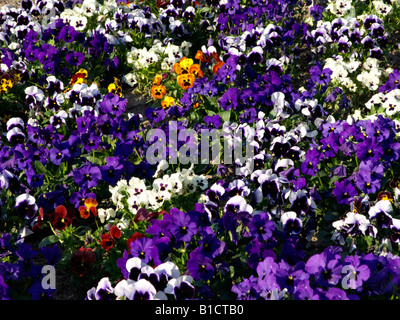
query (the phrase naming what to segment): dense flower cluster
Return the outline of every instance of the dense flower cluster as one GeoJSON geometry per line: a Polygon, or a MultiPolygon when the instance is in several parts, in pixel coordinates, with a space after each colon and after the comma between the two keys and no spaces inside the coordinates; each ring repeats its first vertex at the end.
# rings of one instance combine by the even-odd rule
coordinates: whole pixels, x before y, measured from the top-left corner
{"type": "Polygon", "coordinates": [[[326,6],[306,4],[301,1],[241,0],[105,1],[22,0],[20,8],[9,6],[0,7],[0,98],[2,123],[0,145],[0,205],[1,211],[0,298],[51,298],[54,289],[43,289],[40,254],[47,263],[68,272],[85,287],[87,300],[200,299],[399,299],[400,237],[398,163],[400,152],[400,71],[388,63],[387,54],[398,49],[392,35],[400,14],[399,1],[328,1],[326,6]],[[127,91],[148,97],[144,113],[129,113],[127,91]],[[30,235],[41,235],[38,251],[30,247],[30,235]]]}
{"type": "Polygon", "coordinates": [[[42,266],[34,262],[35,257],[41,255],[49,265],[56,266],[61,258],[62,252],[58,245],[43,247],[39,251],[33,250],[31,245],[25,243],[23,238],[19,237],[16,239],[9,233],[2,233],[0,240],[1,260],[0,264],[1,268],[0,277],[0,300],[17,299],[21,297],[31,298],[36,300],[41,299],[47,299],[52,297],[54,289],[44,289],[42,285],[43,275],[42,270],[42,266]],[[8,286],[8,283],[13,284],[8,286]]]}

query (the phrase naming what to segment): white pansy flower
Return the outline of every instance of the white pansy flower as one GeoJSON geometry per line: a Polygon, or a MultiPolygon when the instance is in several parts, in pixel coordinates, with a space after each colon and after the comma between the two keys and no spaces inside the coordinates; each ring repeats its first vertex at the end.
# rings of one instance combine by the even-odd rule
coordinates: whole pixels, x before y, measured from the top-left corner
{"type": "Polygon", "coordinates": [[[132,73],[128,73],[122,77],[122,81],[132,87],[134,87],[138,82],[137,83],[137,78],[136,74],[132,73]]]}
{"type": "Polygon", "coordinates": [[[383,16],[385,16],[391,13],[392,9],[392,6],[388,4],[386,4],[382,1],[372,1],[372,5],[373,4],[375,9],[377,13],[383,16]]]}
{"type": "Polygon", "coordinates": [[[110,208],[106,209],[102,208],[99,208],[97,212],[99,218],[101,222],[102,223],[103,223],[111,218],[116,216],[116,213],[114,209],[110,208]]]}

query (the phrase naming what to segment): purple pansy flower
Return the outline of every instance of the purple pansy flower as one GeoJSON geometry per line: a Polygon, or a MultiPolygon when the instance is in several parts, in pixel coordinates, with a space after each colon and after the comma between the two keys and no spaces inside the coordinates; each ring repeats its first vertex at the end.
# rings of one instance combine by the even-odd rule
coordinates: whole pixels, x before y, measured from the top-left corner
{"type": "Polygon", "coordinates": [[[71,50],[67,52],[65,58],[67,62],[71,65],[75,67],[77,67],[81,65],[85,59],[85,55],[84,54],[80,52],[76,52],[72,50],[71,50]]]}
{"type": "Polygon", "coordinates": [[[188,261],[186,266],[188,270],[195,280],[199,280],[200,279],[206,281],[212,279],[214,275],[214,268],[212,264],[212,260],[211,259],[193,251],[193,252],[190,253],[190,257],[188,261]]]}
{"type": "Polygon", "coordinates": [[[91,165],[92,164],[86,164],[79,169],[75,169],[73,172],[74,176],[74,180],[80,187],[89,188],[95,187],[101,179],[101,172],[99,167],[91,165]]]}
{"type": "Polygon", "coordinates": [[[344,266],[348,269],[349,275],[347,283],[348,287],[352,289],[356,289],[360,288],[363,284],[363,283],[369,279],[370,274],[370,270],[366,264],[362,264],[360,260],[359,256],[356,255],[352,256],[346,256],[345,258],[345,262],[350,263],[344,266]]]}
{"type": "Polygon", "coordinates": [[[345,180],[334,182],[335,186],[332,192],[332,193],[336,198],[339,204],[348,204],[352,201],[354,197],[358,195],[358,193],[353,185],[348,179],[343,179],[345,180]]]}
{"type": "Polygon", "coordinates": [[[318,61],[316,65],[316,66],[311,67],[310,70],[311,80],[318,84],[324,85],[328,85],[331,79],[331,76],[333,72],[330,68],[325,68],[323,69],[320,62],[318,61]]]}

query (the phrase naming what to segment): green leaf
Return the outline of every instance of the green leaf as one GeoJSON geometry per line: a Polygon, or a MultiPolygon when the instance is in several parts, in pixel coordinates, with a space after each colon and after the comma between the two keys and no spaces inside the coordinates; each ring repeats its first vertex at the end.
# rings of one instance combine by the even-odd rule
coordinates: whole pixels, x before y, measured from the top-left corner
{"type": "Polygon", "coordinates": [[[235,267],[234,266],[230,266],[229,269],[229,275],[232,279],[235,275],[235,267]]]}
{"type": "Polygon", "coordinates": [[[39,248],[49,245],[57,243],[59,241],[59,237],[55,235],[51,235],[47,237],[42,240],[39,244],[39,248]]]}
{"type": "Polygon", "coordinates": [[[332,222],[338,220],[339,214],[340,213],[334,212],[328,212],[324,214],[324,219],[325,221],[332,222]]]}
{"type": "Polygon", "coordinates": [[[220,116],[224,122],[227,121],[229,121],[231,116],[231,110],[226,110],[228,111],[224,111],[220,112],[220,116]]]}
{"type": "Polygon", "coordinates": [[[96,165],[102,165],[102,162],[99,158],[95,157],[91,156],[93,155],[87,155],[86,157],[88,161],[89,161],[96,165]]]}
{"type": "Polygon", "coordinates": [[[373,238],[369,236],[366,236],[365,239],[366,242],[368,247],[371,247],[373,243],[373,238]]]}
{"type": "Polygon", "coordinates": [[[339,180],[340,178],[340,177],[335,175],[335,176],[332,177],[329,182],[329,185],[333,185],[334,183],[335,182],[339,180]]]}
{"type": "Polygon", "coordinates": [[[194,168],[194,172],[197,174],[204,174],[206,170],[209,165],[210,164],[197,164],[194,168]]]}
{"type": "Polygon", "coordinates": [[[34,164],[36,171],[37,174],[46,174],[48,170],[45,167],[40,161],[35,161],[34,164]]]}

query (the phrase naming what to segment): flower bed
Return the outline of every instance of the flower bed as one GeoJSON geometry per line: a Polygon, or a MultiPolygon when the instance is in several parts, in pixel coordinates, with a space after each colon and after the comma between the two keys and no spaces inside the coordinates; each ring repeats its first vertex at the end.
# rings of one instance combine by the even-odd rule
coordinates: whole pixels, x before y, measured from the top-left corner
{"type": "Polygon", "coordinates": [[[1,251],[0,292],[1,299],[39,299],[60,297],[54,276],[62,274],[84,291],[83,299],[100,300],[158,299],[162,300],[283,299],[398,299],[400,258],[399,173],[399,148],[400,72],[390,61],[399,54],[398,33],[400,10],[399,1],[330,1],[324,5],[298,1],[243,0],[99,1],[21,0],[20,7],[4,6],[0,9],[0,59],[2,132],[0,158],[1,251]],[[132,93],[146,98],[145,110],[127,108],[132,93]]]}

